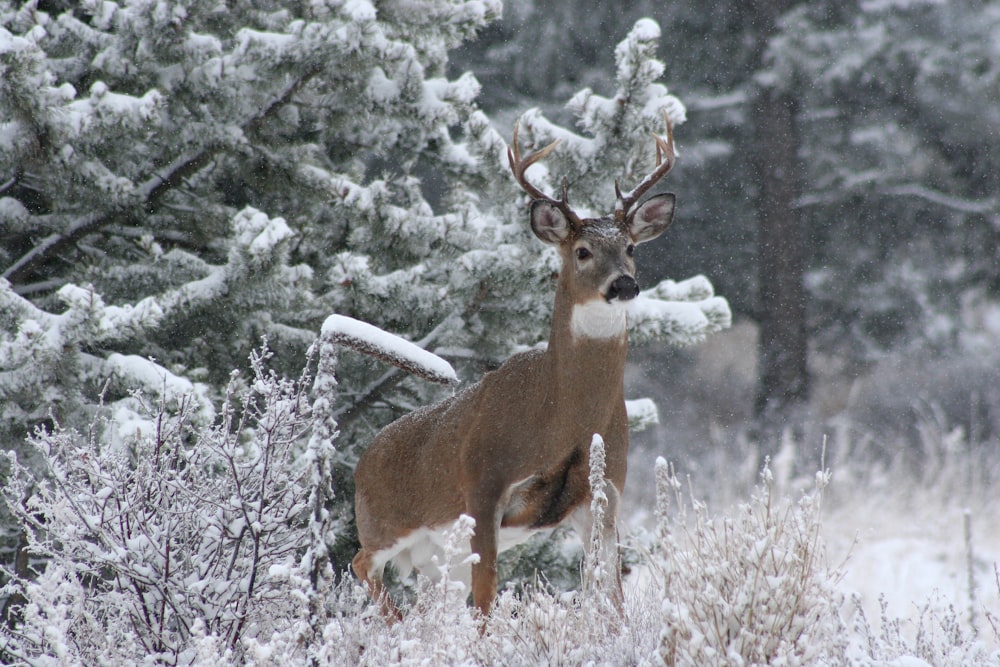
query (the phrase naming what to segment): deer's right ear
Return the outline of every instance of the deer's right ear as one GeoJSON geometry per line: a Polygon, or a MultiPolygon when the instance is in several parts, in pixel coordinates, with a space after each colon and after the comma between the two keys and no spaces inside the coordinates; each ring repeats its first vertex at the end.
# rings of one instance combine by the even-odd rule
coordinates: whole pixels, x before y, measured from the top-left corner
{"type": "Polygon", "coordinates": [[[530,222],[532,230],[541,241],[549,244],[558,245],[568,238],[571,232],[571,223],[556,203],[542,199],[536,199],[531,203],[530,212],[530,222]]]}

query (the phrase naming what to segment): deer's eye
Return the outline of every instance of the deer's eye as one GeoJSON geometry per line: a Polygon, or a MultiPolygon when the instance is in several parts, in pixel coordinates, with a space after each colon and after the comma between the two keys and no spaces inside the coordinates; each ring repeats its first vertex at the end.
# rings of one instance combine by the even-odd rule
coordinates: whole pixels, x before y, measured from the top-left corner
{"type": "Polygon", "coordinates": [[[580,260],[585,260],[592,257],[592,252],[588,248],[582,247],[576,248],[576,257],[580,260]]]}
{"type": "Polygon", "coordinates": [[[634,256],[635,246],[631,244],[627,246],[626,250],[626,254],[630,257],[634,256]]]}

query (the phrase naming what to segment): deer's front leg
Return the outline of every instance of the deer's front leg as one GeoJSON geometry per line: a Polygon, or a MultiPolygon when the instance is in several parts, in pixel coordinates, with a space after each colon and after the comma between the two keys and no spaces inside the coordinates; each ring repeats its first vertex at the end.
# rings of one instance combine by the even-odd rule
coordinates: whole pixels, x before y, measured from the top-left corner
{"type": "Polygon", "coordinates": [[[497,573],[499,518],[498,502],[482,502],[480,507],[470,507],[472,515],[476,522],[475,531],[471,539],[471,551],[479,556],[479,560],[472,565],[472,592],[474,605],[481,613],[484,618],[488,615],[496,596],[498,582],[497,573]]]}

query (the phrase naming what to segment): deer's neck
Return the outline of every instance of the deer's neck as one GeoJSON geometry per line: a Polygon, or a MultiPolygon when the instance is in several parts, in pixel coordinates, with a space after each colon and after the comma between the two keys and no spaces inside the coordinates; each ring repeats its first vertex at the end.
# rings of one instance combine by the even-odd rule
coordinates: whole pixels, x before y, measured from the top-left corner
{"type": "Polygon", "coordinates": [[[626,314],[622,306],[611,307],[604,303],[575,304],[559,289],[556,299],[547,355],[551,364],[560,396],[567,398],[587,396],[590,403],[597,396],[619,396],[623,390],[624,371],[627,353],[626,314]]]}

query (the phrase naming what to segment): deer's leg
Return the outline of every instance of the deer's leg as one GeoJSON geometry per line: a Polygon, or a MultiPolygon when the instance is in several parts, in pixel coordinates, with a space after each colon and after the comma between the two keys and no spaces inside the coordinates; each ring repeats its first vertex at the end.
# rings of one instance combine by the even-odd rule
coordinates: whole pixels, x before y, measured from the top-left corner
{"type": "Polygon", "coordinates": [[[496,596],[498,582],[497,577],[498,538],[500,514],[497,502],[487,502],[478,507],[470,507],[470,514],[476,521],[475,531],[471,539],[471,551],[479,556],[479,561],[472,564],[472,592],[474,605],[481,613],[484,618],[488,615],[496,596]]]}
{"type": "Polygon", "coordinates": [[[395,605],[383,584],[381,572],[374,572],[372,568],[372,555],[363,547],[356,555],[352,562],[352,568],[355,574],[362,583],[371,599],[379,605],[380,614],[390,623],[402,620],[402,614],[395,605]]]}

